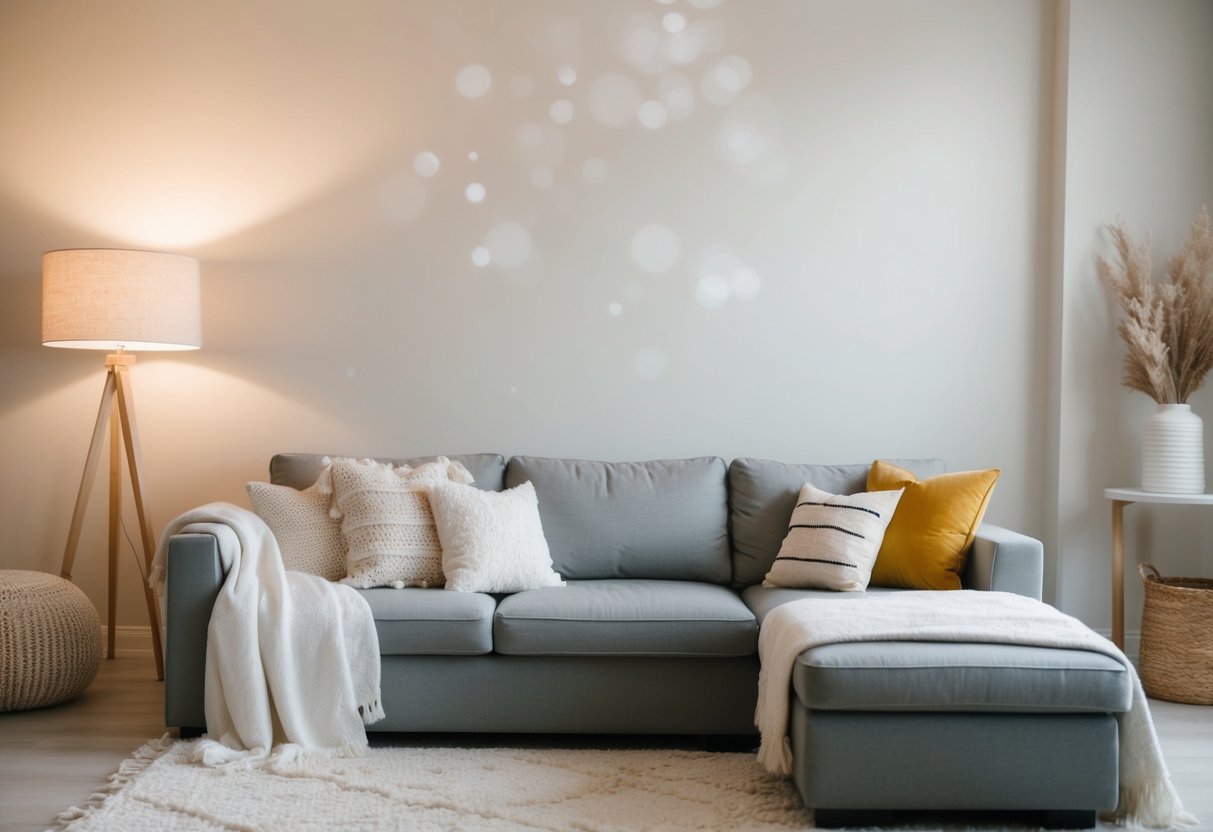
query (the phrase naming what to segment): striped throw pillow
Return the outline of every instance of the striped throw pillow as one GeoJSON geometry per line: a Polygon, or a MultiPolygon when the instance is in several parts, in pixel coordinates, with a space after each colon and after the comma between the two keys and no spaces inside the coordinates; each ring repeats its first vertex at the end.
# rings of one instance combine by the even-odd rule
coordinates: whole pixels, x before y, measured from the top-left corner
{"type": "Polygon", "coordinates": [[[801,490],[779,553],[764,580],[764,586],[816,588],[844,591],[863,591],[867,587],[884,535],[903,490],[869,492],[846,496],[830,494],[806,483],[801,490]]]}

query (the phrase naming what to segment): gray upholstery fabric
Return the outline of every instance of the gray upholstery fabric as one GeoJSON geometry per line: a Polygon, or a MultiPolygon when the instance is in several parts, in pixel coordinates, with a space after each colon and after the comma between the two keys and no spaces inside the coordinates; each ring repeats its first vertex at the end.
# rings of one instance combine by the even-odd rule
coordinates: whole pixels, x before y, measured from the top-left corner
{"type": "Polygon", "coordinates": [[[1123,665],[1106,655],[1083,650],[1041,648],[1019,645],[896,641],[830,644],[807,650],[798,657],[792,676],[793,689],[804,706],[816,710],[981,712],[1125,712],[1130,708],[1131,682],[1123,665]]]}
{"type": "Polygon", "coordinates": [[[515,456],[507,464],[505,484],[508,489],[529,480],[536,489],[541,520],[556,571],[567,579],[639,578],[702,581],[727,585],[731,578],[725,462],[717,457],[617,463],[515,456]]]}
{"type": "Polygon", "coordinates": [[[619,734],[753,735],[758,673],[757,656],[726,658],[665,658],[501,656],[496,654],[482,657],[386,656],[381,663],[386,719],[370,727],[372,731],[619,734]]]}
{"type": "Polygon", "coordinates": [[[177,534],[170,539],[167,563],[166,599],[168,614],[165,648],[165,725],[200,729],[205,726],[204,703],[204,688],[207,635],[211,611],[224,579],[215,537],[208,534],[177,534]]]}
{"type": "MultiPolygon", "coordinates": [[[[824,645],[802,653],[793,671],[793,688],[806,705],[815,709],[975,711],[1127,711],[1132,689],[1122,664],[1106,656],[1088,651],[1039,648],[1011,645],[897,641],[824,645]]],[[[859,603],[874,594],[901,591],[884,587],[851,593],[822,590],[751,586],[741,592],[742,601],[753,611],[760,625],[771,611],[782,604],[806,598],[819,598],[839,605],[839,615],[846,615],[847,603],[859,603]]]]}
{"type": "Polygon", "coordinates": [[[950,810],[1112,810],[1117,803],[1118,745],[1116,718],[1106,714],[947,714],[808,711],[794,702],[791,717],[794,778],[808,807],[827,809],[950,810]]]}
{"type": "MultiPolygon", "coordinates": [[[[851,494],[864,491],[870,464],[836,465],[794,464],[750,458],[737,458],[729,465],[728,480],[733,550],[733,583],[738,586],[759,584],[769,570],[784,538],[799,490],[807,481],[823,490],[837,494],[851,494]]],[[[944,473],[946,469],[941,459],[889,460],[922,478],[944,473]]]]}
{"type": "Polygon", "coordinates": [[[496,602],[492,596],[485,594],[414,588],[375,588],[359,591],[373,611],[381,655],[481,655],[493,650],[492,623],[496,602]]]}
{"type": "Polygon", "coordinates": [[[498,605],[494,621],[493,642],[495,651],[507,655],[610,656],[747,656],[757,652],[757,625],[753,615],[730,588],[697,582],[611,579],[570,583],[566,586],[531,590],[504,597],[498,605]]]}
{"type": "Polygon", "coordinates": [[[856,601],[878,593],[903,591],[894,588],[882,587],[870,587],[864,592],[837,592],[830,590],[775,587],[766,587],[759,585],[754,585],[741,590],[741,599],[755,614],[760,626],[767,615],[774,609],[782,604],[806,598],[821,598],[842,601],[856,601]]]}
{"type": "Polygon", "coordinates": [[[962,583],[967,588],[983,590],[1012,592],[1041,600],[1043,581],[1043,544],[1037,539],[1000,527],[984,523],[979,527],[962,576],[962,583]]]}
{"type": "MultiPolygon", "coordinates": [[[[282,453],[274,455],[270,463],[270,480],[273,484],[286,485],[299,489],[307,488],[315,482],[323,467],[322,460],[326,454],[300,453],[282,453]]],[[[482,454],[447,455],[450,460],[461,462],[474,477],[475,485],[483,490],[502,491],[505,466],[504,458],[501,454],[481,453],[482,454]]],[[[407,458],[378,458],[379,462],[391,462],[396,465],[408,464],[414,466],[434,460],[437,455],[407,458]]]]}

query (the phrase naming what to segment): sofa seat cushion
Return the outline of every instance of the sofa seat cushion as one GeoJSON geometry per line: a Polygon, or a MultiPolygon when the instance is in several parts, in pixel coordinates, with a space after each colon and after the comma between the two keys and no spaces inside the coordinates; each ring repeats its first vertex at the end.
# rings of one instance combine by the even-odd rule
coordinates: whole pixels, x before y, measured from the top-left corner
{"type": "Polygon", "coordinates": [[[858,711],[1013,712],[1127,712],[1131,702],[1131,682],[1124,667],[1109,656],[1091,651],[1002,644],[898,641],[829,644],[807,650],[798,657],[791,680],[798,699],[809,709],[858,711]]]}
{"type": "Polygon", "coordinates": [[[881,593],[904,591],[894,588],[869,586],[864,592],[840,592],[832,590],[815,588],[771,587],[755,585],[745,588],[741,593],[742,600],[755,615],[759,625],[772,610],[785,603],[806,598],[826,598],[843,602],[861,602],[865,597],[881,593]]]}
{"type": "MultiPolygon", "coordinates": [[[[1007,712],[1126,712],[1130,707],[1131,681],[1123,665],[1108,656],[1090,651],[1001,644],[905,641],[831,643],[804,651],[793,668],[792,683],[797,698],[807,709],[863,711],[1007,712]]],[[[871,587],[867,593],[840,593],[823,590],[751,587],[743,591],[742,598],[761,623],[771,611],[782,604],[805,598],[826,598],[838,605],[839,615],[847,615],[847,604],[862,603],[866,595],[904,590],[871,587]]]]}
{"type": "Polygon", "coordinates": [[[493,639],[496,652],[509,655],[612,656],[749,656],[757,652],[757,625],[754,616],[733,590],[702,582],[635,579],[608,579],[587,581],[569,581],[565,587],[528,590],[501,599],[494,618],[493,639]]]}
{"type": "Polygon", "coordinates": [[[358,591],[369,603],[375,621],[381,655],[483,655],[492,652],[492,620],[496,602],[492,595],[417,588],[375,588],[358,591]]]}

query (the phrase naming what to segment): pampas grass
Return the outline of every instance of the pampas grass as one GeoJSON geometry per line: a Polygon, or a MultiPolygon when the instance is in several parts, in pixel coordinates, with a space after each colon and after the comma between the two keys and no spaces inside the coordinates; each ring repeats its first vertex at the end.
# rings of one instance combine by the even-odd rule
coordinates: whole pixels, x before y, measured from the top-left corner
{"type": "Polygon", "coordinates": [[[1098,273],[1112,289],[1124,313],[1117,328],[1126,345],[1123,382],[1126,387],[1146,393],[1159,404],[1183,403],[1202,385],[1213,364],[1213,238],[1208,210],[1204,208],[1192,226],[1180,252],[1169,260],[1163,279],[1154,279],[1149,239],[1134,244],[1123,221],[1108,227],[1117,254],[1115,262],[1099,257],[1098,273]]]}

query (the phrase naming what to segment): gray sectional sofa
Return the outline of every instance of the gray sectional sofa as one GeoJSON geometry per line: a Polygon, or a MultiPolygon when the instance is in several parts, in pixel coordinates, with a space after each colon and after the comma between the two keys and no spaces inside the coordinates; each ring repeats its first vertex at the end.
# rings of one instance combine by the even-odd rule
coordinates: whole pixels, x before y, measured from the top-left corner
{"type": "MultiPolygon", "coordinates": [[[[706,458],[620,463],[481,454],[458,456],[482,489],[499,490],[532,481],[555,568],[569,585],[499,596],[428,589],[361,589],[374,613],[380,641],[385,718],[375,731],[753,735],[758,673],[758,633],[764,616],[781,603],[808,596],[828,597],[841,615],[868,596],[760,586],[779,548],[799,489],[807,481],[835,494],[863,491],[869,465],[799,465],[752,459],[706,458]]],[[[1097,811],[1114,809],[1117,798],[1117,713],[1130,708],[1130,682],[1119,663],[1091,652],[1007,646],[914,642],[832,644],[802,653],[793,675],[791,728],[796,782],[820,825],[854,822],[854,813],[905,810],[1040,810],[1048,825],[1091,826],[1097,811]]],[[[189,732],[204,731],[203,684],[207,623],[222,577],[214,537],[184,533],[170,540],[167,565],[166,723],[189,732]]],[[[963,576],[966,587],[1040,597],[1043,556],[1039,541],[986,523],[980,528],[963,576]]],[[[271,462],[271,481],[302,488],[316,481],[321,455],[279,454],[271,462]]],[[[937,460],[897,461],[923,478],[945,470],[937,460]]]]}

